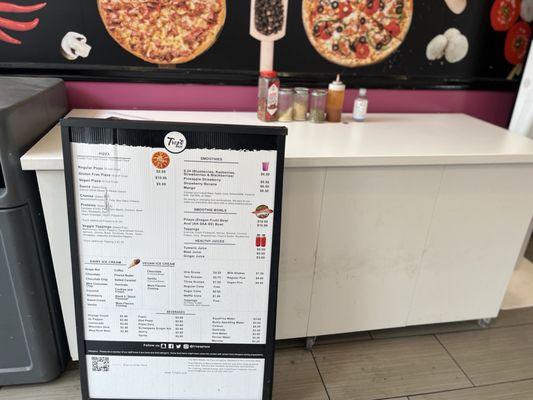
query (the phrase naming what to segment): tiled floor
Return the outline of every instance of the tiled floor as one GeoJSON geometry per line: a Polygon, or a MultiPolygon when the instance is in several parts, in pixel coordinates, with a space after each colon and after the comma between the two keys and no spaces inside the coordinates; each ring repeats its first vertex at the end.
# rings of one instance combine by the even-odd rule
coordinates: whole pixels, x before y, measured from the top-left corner
{"type": "MultiPolygon", "coordinates": [[[[319,338],[311,353],[303,348],[303,342],[295,341],[280,343],[276,356],[274,400],[461,400],[533,400],[533,308],[528,309],[504,311],[487,329],[482,329],[474,322],[443,324],[319,338]]],[[[0,389],[0,400],[80,400],[78,371],[72,368],[56,381],[47,384],[16,387],[5,387],[0,389]]]]}
{"type": "MultiPolygon", "coordinates": [[[[508,286],[502,305],[502,309],[510,309],[528,307],[533,307],[533,292],[531,288],[533,284],[533,262],[527,258],[523,258],[513,273],[512,278],[508,286]]],[[[531,247],[533,254],[533,244],[531,247]]]]}

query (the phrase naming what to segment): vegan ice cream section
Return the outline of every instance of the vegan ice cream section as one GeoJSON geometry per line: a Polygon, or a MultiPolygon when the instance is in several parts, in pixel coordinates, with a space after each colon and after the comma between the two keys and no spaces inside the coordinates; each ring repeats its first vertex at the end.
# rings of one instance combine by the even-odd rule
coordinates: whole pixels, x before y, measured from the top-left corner
{"type": "MultiPolygon", "coordinates": [[[[462,114],[370,114],[364,124],[351,121],[351,115],[343,115],[343,123],[332,124],[288,123],[285,159],[276,337],[284,339],[454,321],[491,318],[497,315],[530,227],[533,207],[533,187],[522,184],[533,180],[533,143],[529,139],[511,134],[506,130],[462,114]]],[[[77,359],[65,184],[59,127],[55,127],[21,159],[22,167],[37,173],[54,263],[73,357],[77,359]]],[[[145,120],[280,126],[284,123],[262,123],[253,112],[196,112],[120,110],[77,110],[70,112],[70,117],[140,119],[145,120]]],[[[260,200],[247,211],[254,222],[268,221],[277,211],[269,202],[260,200]]],[[[146,259],[134,252],[120,261],[126,274],[147,270],[146,259]]],[[[271,238],[258,231],[253,233],[249,245],[255,253],[269,247],[271,238]]],[[[168,161],[165,157],[153,154],[153,160],[163,167],[168,161]]],[[[261,171],[274,167],[261,161],[257,169],[261,171]]],[[[154,275],[154,284],[159,285],[160,275],[154,275]]]]}

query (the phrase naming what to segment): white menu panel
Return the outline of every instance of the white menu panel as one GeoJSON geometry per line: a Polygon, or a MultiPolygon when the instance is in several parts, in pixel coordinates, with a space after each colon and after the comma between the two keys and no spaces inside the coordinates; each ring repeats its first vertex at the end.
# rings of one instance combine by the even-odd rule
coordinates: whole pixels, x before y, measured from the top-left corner
{"type": "Polygon", "coordinates": [[[240,150],[186,149],[177,155],[164,148],[101,144],[71,143],[73,186],[77,223],[81,290],[90,398],[235,399],[261,399],[264,373],[264,357],[260,353],[266,342],[272,243],[277,150],[244,151],[240,150]]]}

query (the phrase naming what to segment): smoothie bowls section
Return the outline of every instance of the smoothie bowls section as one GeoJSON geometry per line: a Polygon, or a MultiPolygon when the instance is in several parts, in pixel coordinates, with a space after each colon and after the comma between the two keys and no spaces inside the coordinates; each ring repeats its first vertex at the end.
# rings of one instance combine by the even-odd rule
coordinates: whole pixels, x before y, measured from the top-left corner
{"type": "Polygon", "coordinates": [[[190,61],[203,53],[215,43],[224,24],[226,15],[226,0],[98,0],[98,7],[101,18],[110,36],[127,51],[149,63],[160,64],[178,64],[190,61]]]}
{"type": "Polygon", "coordinates": [[[309,40],[318,53],[331,62],[348,67],[354,67],[372,64],[382,61],[390,55],[401,45],[409,30],[413,13],[413,0],[302,0],[302,13],[303,23],[309,40]]]}

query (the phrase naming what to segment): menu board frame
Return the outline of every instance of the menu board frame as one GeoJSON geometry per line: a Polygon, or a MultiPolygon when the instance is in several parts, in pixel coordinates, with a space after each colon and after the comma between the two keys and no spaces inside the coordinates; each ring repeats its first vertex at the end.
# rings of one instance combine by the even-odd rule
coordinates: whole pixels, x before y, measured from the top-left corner
{"type": "MultiPolygon", "coordinates": [[[[76,142],[102,144],[118,144],[116,129],[129,130],[131,144],[154,147],[154,136],[162,131],[185,131],[191,134],[205,135],[214,133],[224,135],[225,138],[212,144],[212,148],[218,149],[220,145],[233,149],[243,142],[243,135],[247,137],[255,137],[254,150],[261,150],[261,141],[269,136],[270,147],[275,142],[275,149],[267,149],[277,151],[275,180],[274,207],[268,301],[268,309],[264,357],[263,400],[271,399],[274,368],[274,353],[279,263],[283,182],[286,127],[273,127],[193,123],[141,121],[114,119],[66,118],[61,120],[61,130],[67,201],[67,205],[75,306],[76,323],[79,354],[82,399],[87,400],[111,400],[102,398],[93,398],[89,396],[89,386],[86,359],[85,324],[84,320],[79,251],[78,222],[75,203],[74,177],[72,165],[71,143],[75,142],[72,137],[72,128],[114,129],[113,143],[101,141],[102,135],[92,135],[91,141],[84,142],[79,140],[76,142]],[[226,142],[236,135],[242,138],[233,145],[226,142]]],[[[149,398],[131,400],[150,400],[149,398]]]]}

